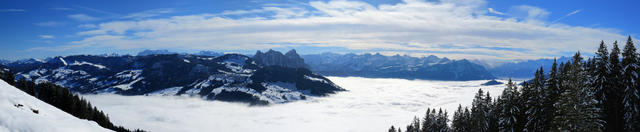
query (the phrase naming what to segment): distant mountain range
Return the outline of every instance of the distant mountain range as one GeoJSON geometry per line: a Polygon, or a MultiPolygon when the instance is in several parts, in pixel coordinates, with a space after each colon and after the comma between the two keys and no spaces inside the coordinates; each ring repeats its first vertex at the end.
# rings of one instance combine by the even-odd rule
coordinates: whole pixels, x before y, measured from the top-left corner
{"type": "MultiPolygon", "coordinates": [[[[460,60],[452,60],[435,56],[417,57],[395,55],[389,56],[378,54],[341,54],[329,53],[305,55],[300,55],[294,50],[283,53],[271,50],[265,52],[259,51],[252,57],[239,54],[225,54],[217,52],[205,51],[191,54],[170,52],[166,50],[147,50],[140,52],[138,56],[122,55],[79,55],[41,59],[28,59],[10,62],[5,60],[0,62],[16,73],[16,79],[23,78],[37,83],[50,82],[67,87],[74,91],[84,93],[112,93],[126,95],[182,95],[197,96],[207,99],[214,100],[247,102],[255,104],[281,103],[304,99],[310,96],[322,96],[344,90],[321,75],[336,76],[349,76],[435,80],[482,80],[493,79],[497,77],[526,78],[542,65],[547,72],[554,59],[543,59],[523,61],[516,63],[505,63],[498,66],[488,67],[464,59],[460,60]]],[[[559,62],[568,61],[569,57],[558,58],[559,62]]]]}
{"type": "MultiPolygon", "coordinates": [[[[146,49],[148,50],[144,50],[138,53],[137,56],[157,55],[168,54],[181,54],[186,55],[189,53],[183,53],[173,52],[166,50],[154,50],[146,49]]],[[[221,56],[225,54],[223,53],[211,51],[201,51],[196,53],[190,54],[192,55],[209,56],[221,56]]]]}
{"type": "MultiPolygon", "coordinates": [[[[293,67],[308,68],[315,72],[325,75],[332,76],[355,76],[366,77],[389,78],[417,79],[432,80],[475,80],[494,79],[495,77],[482,66],[464,59],[462,60],[451,60],[447,58],[440,58],[436,56],[418,57],[402,56],[398,55],[394,56],[386,56],[379,54],[370,54],[368,53],[360,55],[354,54],[343,54],[329,53],[305,55],[300,56],[294,49],[284,54],[273,50],[265,52],[258,51],[253,56],[254,60],[258,63],[265,65],[276,65],[288,67],[293,67]]],[[[145,50],[138,55],[159,54],[170,54],[175,53],[164,50],[145,50]]],[[[195,53],[204,56],[203,52],[195,53]]],[[[212,54],[217,52],[208,52],[212,54]]]]}
{"type": "Polygon", "coordinates": [[[73,91],[84,93],[112,93],[126,95],[180,95],[199,96],[203,98],[213,100],[246,102],[256,104],[281,103],[304,99],[311,96],[323,96],[344,90],[326,78],[303,67],[295,66],[305,63],[301,58],[291,58],[299,55],[293,51],[285,55],[276,51],[269,51],[263,55],[274,57],[270,59],[258,58],[258,62],[253,57],[237,54],[227,54],[219,56],[183,54],[173,54],[165,52],[151,52],[141,53],[141,56],[104,56],[80,55],[61,57],[55,57],[44,60],[30,59],[8,63],[7,66],[16,73],[16,79],[32,80],[37,83],[50,82],[69,88],[73,91]],[[276,60],[296,60],[301,62],[289,62],[296,65],[289,65],[276,60]]]}
{"type": "MultiPolygon", "coordinates": [[[[545,73],[550,71],[551,67],[553,63],[554,59],[537,59],[535,60],[526,60],[515,62],[504,63],[497,66],[491,67],[486,67],[487,70],[492,74],[497,77],[504,78],[515,78],[524,79],[533,78],[534,72],[542,66],[545,73]]],[[[566,57],[561,57],[556,59],[558,63],[565,62],[569,61],[572,58],[566,57]]]]}
{"type": "Polygon", "coordinates": [[[426,57],[413,57],[405,55],[386,56],[379,54],[346,54],[324,53],[323,54],[305,55],[301,56],[310,67],[312,71],[331,76],[359,76],[364,77],[387,78],[421,79],[430,80],[477,80],[494,79],[495,77],[482,66],[471,62],[467,60],[451,60],[447,58],[439,58],[433,55],[426,57]]]}
{"type": "Polygon", "coordinates": [[[11,61],[5,60],[1,60],[0,58],[0,65],[5,65],[9,63],[11,63],[11,61]]]}

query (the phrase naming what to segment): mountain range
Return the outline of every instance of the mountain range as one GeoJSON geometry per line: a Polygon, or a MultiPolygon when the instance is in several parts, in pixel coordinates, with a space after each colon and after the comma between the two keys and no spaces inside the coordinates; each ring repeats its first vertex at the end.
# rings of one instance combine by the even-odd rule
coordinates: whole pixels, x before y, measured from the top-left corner
{"type": "MultiPolygon", "coordinates": [[[[553,64],[554,59],[538,59],[534,60],[524,60],[513,62],[503,63],[497,66],[491,67],[486,67],[487,70],[492,74],[497,77],[504,78],[513,78],[524,79],[533,78],[535,71],[542,67],[544,72],[549,72],[551,68],[551,64],[553,64]]],[[[561,57],[557,59],[557,63],[566,62],[572,58],[566,57],[561,57]]]]}
{"type": "MultiPolygon", "coordinates": [[[[404,55],[385,56],[378,53],[374,54],[344,54],[328,53],[304,55],[299,55],[294,49],[284,53],[272,50],[264,52],[258,51],[251,57],[247,55],[237,54],[226,54],[210,51],[203,51],[191,54],[171,52],[166,50],[146,50],[141,52],[137,56],[125,55],[85,55],[61,56],[44,59],[28,59],[10,62],[3,60],[3,64],[16,73],[16,79],[24,79],[33,81],[37,83],[52,82],[68,88],[73,91],[83,93],[110,93],[126,95],[178,95],[197,96],[205,99],[238,102],[244,102],[255,104],[282,103],[305,99],[308,97],[323,96],[344,90],[323,76],[352,76],[382,78],[393,78],[435,80],[485,80],[500,77],[526,78],[541,65],[546,68],[546,64],[552,63],[553,59],[544,59],[524,61],[517,63],[506,63],[498,66],[486,68],[479,64],[465,59],[459,60],[452,60],[435,56],[415,57],[404,55]]],[[[568,60],[568,58],[559,58],[560,62],[568,60]]]]}
{"type": "MultiPolygon", "coordinates": [[[[16,75],[16,79],[22,79],[31,80],[37,83],[50,82],[66,87],[73,91],[83,93],[110,93],[126,95],[180,95],[197,96],[205,99],[238,102],[245,102],[255,104],[282,103],[305,99],[308,97],[323,96],[344,90],[330,81],[330,80],[303,67],[292,67],[278,63],[266,62],[262,59],[258,63],[254,58],[239,54],[226,54],[219,56],[210,56],[186,54],[152,54],[137,56],[126,55],[122,56],[107,56],[79,55],[49,58],[44,60],[30,59],[6,64],[16,75]]],[[[268,56],[285,57],[279,51],[267,52],[268,56]]],[[[292,54],[287,56],[297,56],[294,51],[292,54]]],[[[298,65],[305,62],[293,62],[298,65]]]]}
{"type": "Polygon", "coordinates": [[[447,58],[440,58],[436,56],[419,57],[403,56],[399,55],[389,56],[382,55],[378,53],[374,54],[367,53],[363,54],[345,54],[324,53],[320,54],[306,55],[301,56],[310,67],[312,71],[325,75],[334,76],[355,76],[381,78],[396,78],[413,79],[436,80],[455,80],[459,81],[470,80],[479,80],[494,79],[495,77],[482,66],[471,62],[465,59],[459,60],[451,60],[447,58]]]}

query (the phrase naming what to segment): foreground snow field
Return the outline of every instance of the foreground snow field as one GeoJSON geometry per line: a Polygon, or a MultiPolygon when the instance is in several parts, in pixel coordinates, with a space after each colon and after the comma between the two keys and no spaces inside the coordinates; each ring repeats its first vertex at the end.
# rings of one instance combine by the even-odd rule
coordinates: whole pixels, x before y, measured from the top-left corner
{"type": "Polygon", "coordinates": [[[450,117],[459,104],[469,107],[475,93],[481,88],[485,91],[489,91],[494,98],[504,89],[504,85],[484,86],[479,85],[489,80],[473,81],[436,81],[393,79],[378,79],[354,77],[328,77],[336,84],[348,90],[326,97],[316,98],[284,104],[277,104],[265,107],[250,107],[244,104],[231,103],[216,101],[206,101],[199,98],[167,96],[136,96],[104,95],[84,95],[90,102],[108,113],[112,121],[116,124],[120,124],[128,128],[139,128],[156,132],[165,131],[221,131],[238,132],[257,131],[266,132],[301,131],[324,132],[328,131],[347,132],[362,132],[385,131],[392,125],[402,125],[409,124],[414,115],[422,117],[427,108],[442,108],[447,110],[450,117]]]}
{"type": "Polygon", "coordinates": [[[93,121],[83,120],[77,118],[31,96],[8,84],[4,81],[0,79],[0,132],[92,132],[111,131],[101,127],[93,121]]]}

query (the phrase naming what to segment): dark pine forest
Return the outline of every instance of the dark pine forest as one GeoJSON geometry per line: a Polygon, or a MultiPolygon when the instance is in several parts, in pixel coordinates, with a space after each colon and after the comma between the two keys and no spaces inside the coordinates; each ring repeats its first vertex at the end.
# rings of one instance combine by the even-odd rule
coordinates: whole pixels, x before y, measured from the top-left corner
{"type": "MultiPolygon", "coordinates": [[[[10,71],[0,71],[0,78],[11,85],[40,100],[57,108],[78,118],[87,120],[94,121],[100,126],[114,131],[121,132],[131,132],[132,130],[127,129],[121,126],[117,126],[112,123],[109,119],[108,115],[103,112],[96,107],[91,105],[91,103],[83,98],[73,93],[66,88],[49,82],[37,84],[31,81],[24,80],[24,78],[16,81],[14,79],[14,74],[10,71]]],[[[135,132],[142,132],[144,131],[136,128],[135,132]]],[[[3,68],[0,64],[0,69],[4,69],[3,68]]]]}
{"type": "Polygon", "coordinates": [[[616,41],[610,51],[603,40],[594,56],[584,60],[579,52],[574,55],[571,61],[559,64],[554,61],[550,72],[545,72],[540,68],[533,79],[523,82],[519,85],[510,80],[501,95],[494,99],[480,89],[475,96],[471,108],[459,106],[453,114],[453,118],[450,122],[447,111],[431,109],[427,110],[425,117],[421,118],[415,117],[412,123],[403,128],[391,126],[389,132],[415,132],[495,132],[493,131],[508,132],[531,131],[535,132],[550,131],[563,131],[596,132],[600,131],[615,132],[640,132],[640,81],[639,83],[640,64],[639,55],[630,36],[621,52],[616,41]]]}

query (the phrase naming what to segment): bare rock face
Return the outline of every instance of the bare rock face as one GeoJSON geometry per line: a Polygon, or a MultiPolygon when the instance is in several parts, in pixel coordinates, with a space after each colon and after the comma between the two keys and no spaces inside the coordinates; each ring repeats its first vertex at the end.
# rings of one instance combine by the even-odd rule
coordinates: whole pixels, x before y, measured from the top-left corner
{"type": "Polygon", "coordinates": [[[265,53],[260,52],[262,51],[257,51],[253,58],[258,63],[267,66],[277,66],[293,68],[309,68],[309,67],[304,61],[296,52],[295,50],[291,50],[284,54],[280,52],[272,50],[270,50],[265,53]]]}

